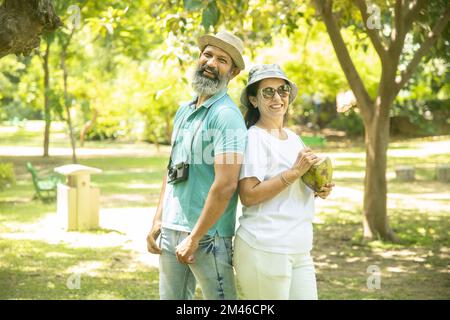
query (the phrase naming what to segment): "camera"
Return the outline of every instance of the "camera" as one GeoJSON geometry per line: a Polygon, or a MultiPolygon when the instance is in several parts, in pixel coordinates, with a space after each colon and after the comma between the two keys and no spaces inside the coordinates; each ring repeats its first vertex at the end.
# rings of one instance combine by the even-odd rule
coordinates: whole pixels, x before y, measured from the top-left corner
{"type": "Polygon", "coordinates": [[[168,183],[174,184],[188,179],[189,171],[189,164],[184,162],[183,162],[176,164],[168,168],[168,183]]]}

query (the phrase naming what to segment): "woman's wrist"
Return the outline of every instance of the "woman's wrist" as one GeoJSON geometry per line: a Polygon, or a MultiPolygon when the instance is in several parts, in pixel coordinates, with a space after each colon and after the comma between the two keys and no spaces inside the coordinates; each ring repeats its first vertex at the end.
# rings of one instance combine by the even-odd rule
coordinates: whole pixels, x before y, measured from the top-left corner
{"type": "Polygon", "coordinates": [[[290,169],[283,172],[282,171],[281,178],[286,185],[289,185],[295,182],[296,178],[297,180],[299,176],[298,174],[295,170],[291,169],[290,169]]]}

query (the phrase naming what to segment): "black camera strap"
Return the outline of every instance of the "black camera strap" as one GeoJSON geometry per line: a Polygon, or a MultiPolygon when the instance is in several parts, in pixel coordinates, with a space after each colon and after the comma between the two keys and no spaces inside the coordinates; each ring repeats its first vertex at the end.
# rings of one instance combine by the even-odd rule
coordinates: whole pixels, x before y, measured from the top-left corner
{"type": "MultiPolygon", "coordinates": [[[[189,116],[191,114],[189,114],[185,116],[180,124],[180,126],[178,127],[174,137],[174,142],[171,151],[169,161],[167,168],[168,170],[172,165],[172,158],[175,147],[177,143],[177,140],[178,134],[180,130],[189,116]]],[[[192,137],[191,141],[189,155],[188,155],[189,157],[191,152],[192,153],[193,144],[196,135],[201,126],[209,111],[212,106],[211,106],[207,108],[207,109],[196,128],[192,137]]]]}

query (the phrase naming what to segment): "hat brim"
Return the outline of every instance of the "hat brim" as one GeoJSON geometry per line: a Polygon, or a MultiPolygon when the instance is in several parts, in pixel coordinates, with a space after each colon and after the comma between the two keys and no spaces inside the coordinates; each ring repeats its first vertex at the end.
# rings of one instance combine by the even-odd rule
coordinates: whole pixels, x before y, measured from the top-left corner
{"type": "Polygon", "coordinates": [[[228,53],[237,67],[241,70],[245,70],[245,64],[242,56],[240,52],[232,45],[224,41],[223,40],[212,35],[203,35],[198,40],[198,45],[202,52],[207,45],[211,45],[219,48],[223,50],[228,53]]]}
{"type": "Polygon", "coordinates": [[[294,101],[297,96],[298,92],[298,88],[297,85],[286,77],[274,75],[262,75],[259,77],[255,77],[257,78],[252,79],[252,81],[248,83],[242,91],[240,98],[241,105],[248,106],[250,105],[250,100],[249,102],[247,90],[249,86],[262,80],[270,78],[275,78],[282,79],[288,82],[291,87],[291,92],[289,96],[289,104],[290,104],[294,101]]]}

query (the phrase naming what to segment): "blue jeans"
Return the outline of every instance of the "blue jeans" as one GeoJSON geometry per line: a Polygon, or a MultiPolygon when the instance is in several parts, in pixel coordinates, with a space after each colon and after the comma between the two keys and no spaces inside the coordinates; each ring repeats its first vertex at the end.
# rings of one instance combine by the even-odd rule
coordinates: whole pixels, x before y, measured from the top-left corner
{"type": "Polygon", "coordinates": [[[190,233],[163,228],[161,234],[161,245],[162,253],[160,256],[160,276],[159,283],[160,299],[165,300],[185,300],[194,298],[196,283],[198,281],[205,299],[212,300],[233,300],[237,299],[236,292],[234,272],[232,265],[232,238],[228,237],[212,236],[206,235],[200,240],[198,249],[195,253],[195,262],[192,264],[183,264],[178,262],[175,255],[176,246],[186,238],[190,233]]]}

